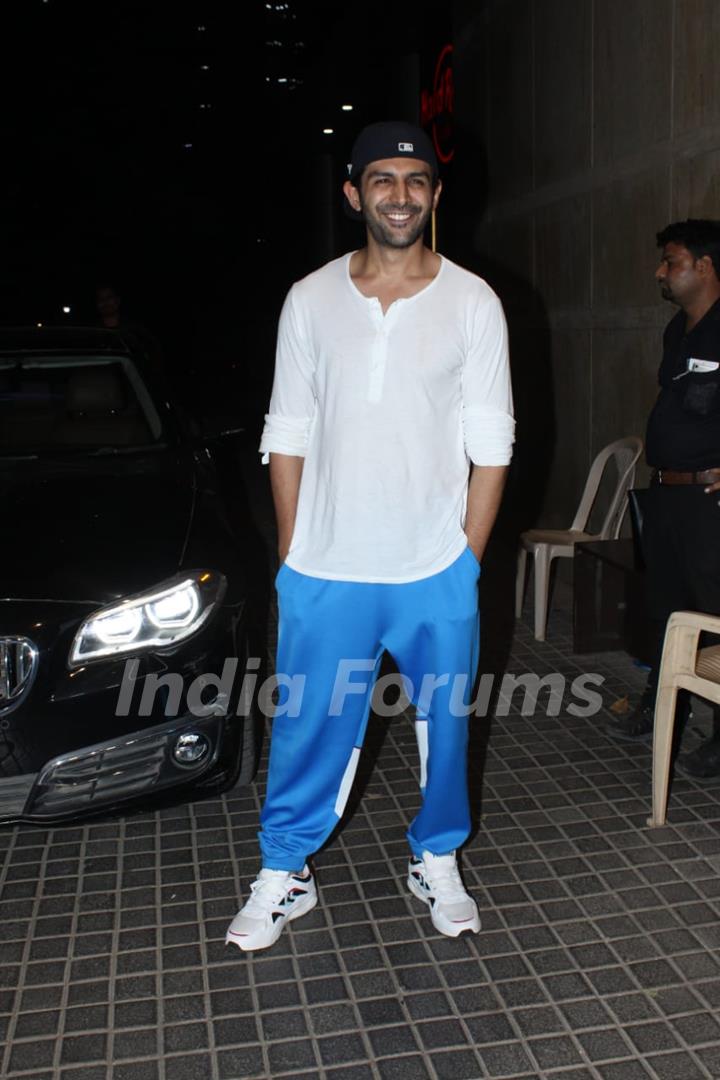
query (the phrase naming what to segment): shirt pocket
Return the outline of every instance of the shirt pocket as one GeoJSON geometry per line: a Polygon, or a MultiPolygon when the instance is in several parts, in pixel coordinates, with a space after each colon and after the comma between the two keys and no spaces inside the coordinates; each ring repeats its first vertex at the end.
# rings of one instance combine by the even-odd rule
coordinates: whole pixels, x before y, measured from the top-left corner
{"type": "Polygon", "coordinates": [[[706,416],[717,410],[719,398],[718,391],[720,384],[717,372],[699,373],[695,372],[687,375],[682,400],[683,410],[699,416],[706,416]]]}

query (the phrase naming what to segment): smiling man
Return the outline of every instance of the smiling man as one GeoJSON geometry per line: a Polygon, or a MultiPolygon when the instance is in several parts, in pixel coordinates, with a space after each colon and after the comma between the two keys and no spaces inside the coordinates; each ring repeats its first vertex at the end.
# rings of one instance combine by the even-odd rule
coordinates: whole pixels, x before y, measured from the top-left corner
{"type": "MultiPolygon", "coordinates": [[[[655,275],[662,297],[680,307],[664,331],[662,362],[659,371],[660,392],[647,424],[646,459],[654,469],[643,525],[648,610],[655,636],[655,655],[645,691],[635,711],[607,729],[616,737],[628,739],[650,738],[653,731],[655,698],[666,620],[674,610],[694,609],[720,615],[720,221],[694,219],[670,224],[656,236],[662,255],[655,275]]],[[[680,768],[699,778],[720,775],[720,710],[715,709],[713,738],[679,759],[680,768]]],[[[681,727],[690,707],[686,694],[679,704],[681,727]]]]}
{"type": "Polygon", "coordinates": [[[321,847],[341,819],[355,774],[369,714],[373,683],[384,649],[393,655],[415,705],[422,806],[409,828],[408,890],[429,906],[435,928],[449,936],[480,929],[477,906],[464,889],[455,858],[470,829],[467,783],[467,700],[459,708],[451,691],[460,675],[470,692],[478,662],[479,632],[477,587],[483,553],[498,509],[514,436],[505,321],[499,300],[485,282],[425,247],[422,234],[442,191],[433,146],[421,128],[400,122],[370,125],[356,139],[344,192],[350,212],[366,224],[366,247],[331,262],[293,286],[284,305],[279,328],[275,383],[260,449],[269,461],[278,528],[280,568],[277,580],[279,623],[277,672],[305,680],[300,715],[276,715],[273,726],[266,801],[261,816],[262,868],[249,898],[228,929],[227,940],[248,951],[273,945],[286,922],[310,910],[318,899],[309,857],[321,847]],[[431,684],[432,695],[416,693],[431,684]]]}

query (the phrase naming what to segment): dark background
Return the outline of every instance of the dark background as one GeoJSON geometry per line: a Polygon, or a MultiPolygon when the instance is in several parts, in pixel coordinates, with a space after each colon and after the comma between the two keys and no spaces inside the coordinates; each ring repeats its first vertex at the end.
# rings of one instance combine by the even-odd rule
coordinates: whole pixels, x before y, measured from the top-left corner
{"type": "Polygon", "coordinates": [[[0,180],[2,235],[0,323],[95,323],[95,285],[112,283],[123,298],[123,317],[143,324],[160,340],[169,366],[179,372],[235,370],[258,405],[268,392],[277,312],[290,282],[330,258],[363,242],[360,228],[342,216],[340,188],[353,137],[366,122],[397,117],[417,120],[421,72],[451,33],[448,7],[441,4],[365,3],[360,7],[328,2],[219,2],[215,0],[116,0],[7,0],[3,5],[2,62],[2,118],[3,162],[0,180]]]}

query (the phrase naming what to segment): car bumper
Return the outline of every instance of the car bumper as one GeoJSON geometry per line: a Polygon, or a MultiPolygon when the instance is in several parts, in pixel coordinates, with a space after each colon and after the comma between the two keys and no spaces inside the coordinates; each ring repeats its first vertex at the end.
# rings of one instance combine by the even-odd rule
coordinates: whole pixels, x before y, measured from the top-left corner
{"type": "Polygon", "coordinates": [[[172,788],[223,788],[232,782],[240,767],[246,725],[250,723],[251,704],[239,702],[248,641],[248,629],[242,604],[223,608],[203,630],[173,650],[156,650],[135,658],[136,669],[128,683],[126,658],[98,661],[73,670],[67,667],[69,640],[77,624],[77,612],[52,608],[53,622],[33,604],[31,618],[25,615],[25,605],[0,604],[4,623],[11,633],[34,639],[39,657],[37,674],[27,694],[16,707],[0,713],[0,823],[59,820],[149,797],[172,788]],[[238,666],[231,690],[194,709],[188,696],[192,685],[210,675],[219,679],[229,659],[238,666]],[[178,739],[194,732],[207,750],[196,763],[179,762],[172,752],[178,739]],[[170,695],[157,686],[157,681],[175,680],[180,689],[176,705],[170,706],[170,695]]]}
{"type": "Polygon", "coordinates": [[[211,777],[218,781],[223,777],[217,767],[227,719],[223,717],[199,718],[188,716],[61,755],[51,760],[37,773],[0,780],[0,820],[51,821],[108,807],[145,795],[154,794],[182,784],[197,784],[211,777]],[[207,748],[201,760],[194,764],[185,764],[175,758],[173,751],[181,736],[195,733],[206,741],[207,748]]]}

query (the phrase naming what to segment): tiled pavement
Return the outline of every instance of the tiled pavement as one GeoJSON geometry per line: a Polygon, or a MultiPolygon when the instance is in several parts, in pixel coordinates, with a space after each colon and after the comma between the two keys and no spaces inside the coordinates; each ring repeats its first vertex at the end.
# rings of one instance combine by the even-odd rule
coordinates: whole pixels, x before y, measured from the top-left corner
{"type": "MultiPolygon", "coordinates": [[[[435,933],[423,906],[405,893],[405,826],[418,804],[413,731],[406,718],[372,723],[367,756],[379,755],[354,815],[316,862],[322,905],[289,929],[270,952],[247,956],[223,944],[224,930],[257,866],[255,838],[264,772],[254,787],[202,802],[46,830],[24,826],[0,831],[3,866],[0,878],[0,1075],[37,1080],[214,1080],[267,1077],[399,1080],[498,1077],[576,1080],[685,1080],[720,1077],[720,831],[720,785],[675,781],[667,828],[648,831],[650,749],[609,740],[595,718],[520,716],[518,698],[508,715],[475,723],[474,786],[482,821],[464,853],[465,878],[481,907],[482,934],[450,941],[435,933]]],[[[603,674],[606,703],[643,681],[623,654],[573,658],[567,621],[555,612],[548,644],[539,646],[524,625],[515,635],[511,671],[603,674]]]]}

